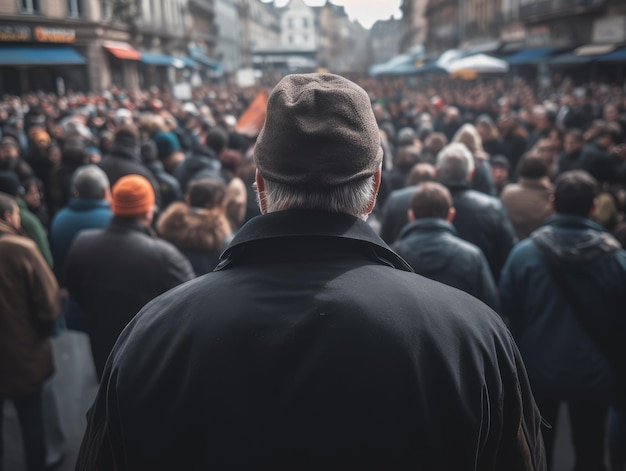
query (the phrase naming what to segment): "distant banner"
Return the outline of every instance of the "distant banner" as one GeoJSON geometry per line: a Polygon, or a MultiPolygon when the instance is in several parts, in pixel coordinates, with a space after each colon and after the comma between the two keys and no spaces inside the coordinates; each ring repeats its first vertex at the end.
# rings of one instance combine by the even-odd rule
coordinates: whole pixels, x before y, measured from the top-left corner
{"type": "Polygon", "coordinates": [[[258,92],[258,94],[241,116],[236,125],[236,132],[253,138],[259,135],[265,121],[268,95],[265,91],[258,92]]]}

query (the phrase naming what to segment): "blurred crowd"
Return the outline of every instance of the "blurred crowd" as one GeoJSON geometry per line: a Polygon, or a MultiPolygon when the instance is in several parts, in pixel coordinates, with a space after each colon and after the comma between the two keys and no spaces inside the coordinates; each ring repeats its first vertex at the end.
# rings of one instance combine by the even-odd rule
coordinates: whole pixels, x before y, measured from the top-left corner
{"type": "MultiPolygon", "coordinates": [[[[68,328],[89,333],[98,375],[117,335],[142,305],[178,284],[213,270],[239,228],[258,213],[254,183],[254,133],[237,127],[241,116],[260,93],[269,92],[278,77],[269,77],[255,87],[243,88],[231,85],[202,85],[185,100],[157,88],[130,91],[113,88],[102,94],[69,93],[65,96],[35,92],[22,96],[4,96],[0,102],[0,192],[10,199],[0,199],[0,234],[30,238],[40,255],[24,252],[22,259],[39,256],[44,262],[29,262],[42,279],[22,288],[3,260],[0,280],[13,280],[10,292],[30,296],[35,288],[43,300],[37,332],[42,339],[68,328]],[[13,217],[12,200],[18,206],[19,218],[13,217]],[[99,229],[86,237],[81,231],[99,229]]],[[[373,78],[352,76],[370,94],[384,149],[383,176],[376,207],[368,221],[387,243],[411,263],[418,272],[470,292],[504,315],[511,298],[504,297],[501,288],[511,282],[510,252],[554,215],[552,200],[555,182],[565,173],[579,169],[592,177],[599,188],[591,221],[626,246],[626,89],[598,82],[577,86],[566,79],[557,79],[549,88],[535,89],[519,78],[482,78],[471,81],[447,78],[373,78]],[[418,252],[426,243],[425,238],[412,240],[418,230],[419,206],[411,207],[414,190],[428,181],[444,184],[456,213],[437,225],[472,245],[469,261],[453,275],[448,266],[458,264],[458,252],[418,252]],[[472,168],[459,175],[445,169],[438,158],[443,150],[461,147],[472,154],[472,168]]],[[[0,366],[0,399],[40,401],[41,387],[51,374],[49,346],[35,356],[20,351],[20,340],[10,339],[0,349],[0,363],[25,361],[29,366],[19,371],[0,366]],[[32,375],[32,363],[44,364],[32,375]]],[[[36,431],[25,446],[42,447],[36,431]]],[[[592,418],[605,418],[609,400],[592,418]]],[[[597,432],[587,417],[579,426],[597,432]]],[[[4,309],[29,309],[26,305],[4,309]]],[[[543,397],[544,408],[552,398],[543,397]]],[[[41,449],[29,455],[41,456],[41,449]]]]}

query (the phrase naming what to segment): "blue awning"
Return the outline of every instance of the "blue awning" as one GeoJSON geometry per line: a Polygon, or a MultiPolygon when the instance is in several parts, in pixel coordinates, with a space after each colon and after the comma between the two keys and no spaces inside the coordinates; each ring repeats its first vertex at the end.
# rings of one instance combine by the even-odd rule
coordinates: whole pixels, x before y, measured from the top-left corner
{"type": "Polygon", "coordinates": [[[218,62],[200,53],[191,52],[192,59],[215,71],[221,70],[221,64],[218,62]]]}
{"type": "MultiPolygon", "coordinates": [[[[180,56],[176,56],[172,58],[176,61],[178,61],[182,62],[183,66],[186,68],[197,68],[198,64],[196,61],[188,57],[180,56]]],[[[178,67],[178,66],[179,65],[175,64],[174,65],[178,67]]]]}
{"type": "Polygon", "coordinates": [[[620,49],[600,57],[598,60],[600,62],[626,62],[626,48],[620,49]]]}
{"type": "Polygon", "coordinates": [[[589,63],[598,57],[591,55],[584,56],[578,55],[574,53],[566,53],[559,55],[555,56],[549,59],[548,63],[551,65],[577,65],[589,63]]]}
{"type": "Polygon", "coordinates": [[[174,58],[168,55],[157,53],[147,52],[141,51],[141,56],[140,61],[145,64],[149,65],[162,66],[173,66],[173,62],[174,58]]]}
{"type": "Polygon", "coordinates": [[[85,65],[85,59],[71,47],[38,47],[0,46],[0,65],[72,65],[76,64],[85,65]]]}
{"type": "Polygon", "coordinates": [[[512,55],[505,59],[509,64],[515,65],[532,64],[536,64],[540,62],[547,57],[553,53],[558,50],[554,48],[544,48],[540,49],[531,49],[520,51],[512,55]]]}

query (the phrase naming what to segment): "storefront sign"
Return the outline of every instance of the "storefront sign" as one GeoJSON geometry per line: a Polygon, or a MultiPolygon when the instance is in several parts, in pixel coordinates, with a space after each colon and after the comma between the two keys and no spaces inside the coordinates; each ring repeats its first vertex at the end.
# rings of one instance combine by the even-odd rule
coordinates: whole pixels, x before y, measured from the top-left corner
{"type": "Polygon", "coordinates": [[[40,26],[31,27],[23,25],[12,25],[0,24],[0,41],[7,42],[31,42],[54,43],[74,43],[76,39],[76,30],[67,28],[56,28],[40,26]]]}
{"type": "Polygon", "coordinates": [[[514,24],[508,25],[501,28],[500,39],[505,42],[509,42],[524,41],[526,37],[526,30],[524,26],[518,22],[514,24]]]}
{"type": "Polygon", "coordinates": [[[24,42],[28,41],[32,41],[31,28],[27,26],[13,25],[0,25],[0,41],[24,42]]]}
{"type": "Polygon", "coordinates": [[[592,41],[595,43],[621,43],[626,41],[626,17],[623,15],[612,15],[614,16],[600,18],[596,19],[593,24],[593,28],[592,41]]]}
{"type": "Polygon", "coordinates": [[[74,29],[58,28],[53,28],[37,26],[38,27],[33,28],[33,33],[35,40],[39,42],[62,43],[73,43],[76,39],[76,33],[74,29]]]}
{"type": "Polygon", "coordinates": [[[526,41],[527,45],[532,46],[541,46],[550,45],[551,41],[550,29],[546,26],[538,26],[536,27],[530,28],[527,30],[526,41]]]}

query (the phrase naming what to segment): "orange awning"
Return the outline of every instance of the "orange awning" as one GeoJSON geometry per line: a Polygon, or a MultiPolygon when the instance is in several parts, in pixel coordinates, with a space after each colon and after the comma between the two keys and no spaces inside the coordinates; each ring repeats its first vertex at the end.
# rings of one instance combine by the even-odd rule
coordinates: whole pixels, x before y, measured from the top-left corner
{"type": "Polygon", "coordinates": [[[103,45],[111,54],[120,59],[127,60],[140,60],[141,54],[129,44],[124,42],[110,41],[105,41],[103,45]]]}

